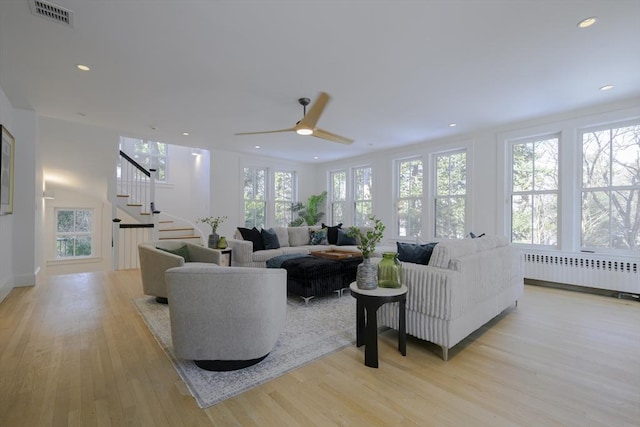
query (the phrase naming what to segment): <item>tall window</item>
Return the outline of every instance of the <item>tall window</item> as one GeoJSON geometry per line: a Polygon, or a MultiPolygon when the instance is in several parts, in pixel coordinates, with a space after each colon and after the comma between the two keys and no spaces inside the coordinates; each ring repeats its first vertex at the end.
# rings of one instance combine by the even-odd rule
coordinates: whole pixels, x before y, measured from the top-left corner
{"type": "Polygon", "coordinates": [[[345,223],[345,217],[347,193],[346,186],[347,182],[346,171],[335,171],[330,173],[330,183],[331,187],[330,200],[330,206],[331,220],[332,224],[345,223]]]}
{"type": "Polygon", "coordinates": [[[266,202],[267,198],[266,191],[266,184],[267,170],[263,168],[244,167],[244,221],[245,227],[255,227],[260,228],[265,226],[266,218],[266,202]]]}
{"type": "Polygon", "coordinates": [[[435,236],[441,238],[464,238],[466,232],[465,228],[466,220],[466,152],[443,153],[435,156],[435,204],[434,208],[435,222],[435,236]]]}
{"type": "Polygon", "coordinates": [[[627,126],[594,129],[581,132],[582,148],[582,187],[581,244],[583,248],[640,249],[640,123],[627,126]]]}
{"type": "Polygon", "coordinates": [[[371,167],[361,167],[353,169],[354,189],[354,226],[363,226],[368,224],[368,218],[373,215],[372,196],[372,171],[371,167]]]}
{"type": "Polygon", "coordinates": [[[93,252],[92,238],[93,230],[93,209],[55,209],[56,227],[56,259],[63,259],[85,257],[91,256],[93,252]]]}
{"type": "Polygon", "coordinates": [[[397,218],[396,231],[398,236],[417,237],[421,235],[422,204],[423,202],[423,163],[422,159],[410,159],[398,161],[397,192],[397,218]]]}
{"type": "Polygon", "coordinates": [[[142,166],[148,170],[153,169],[157,169],[157,180],[166,182],[168,177],[167,172],[168,147],[167,144],[154,141],[124,137],[120,137],[120,149],[142,166]]]}
{"type": "Polygon", "coordinates": [[[293,220],[292,209],[292,205],[294,202],[296,190],[295,185],[295,172],[276,171],[274,174],[274,225],[286,227],[293,220]]]}
{"type": "Polygon", "coordinates": [[[515,142],[511,144],[511,236],[512,242],[519,243],[556,246],[558,241],[558,199],[559,195],[558,172],[558,137],[552,136],[541,139],[515,142]]]}

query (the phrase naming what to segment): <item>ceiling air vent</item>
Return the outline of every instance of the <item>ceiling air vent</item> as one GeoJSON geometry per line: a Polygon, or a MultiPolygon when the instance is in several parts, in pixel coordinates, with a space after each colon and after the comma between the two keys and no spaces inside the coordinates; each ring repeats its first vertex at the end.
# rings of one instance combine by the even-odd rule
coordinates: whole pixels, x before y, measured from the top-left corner
{"type": "Polygon", "coordinates": [[[32,14],[66,25],[73,27],[73,12],[53,3],[40,0],[29,0],[29,6],[32,14]]]}

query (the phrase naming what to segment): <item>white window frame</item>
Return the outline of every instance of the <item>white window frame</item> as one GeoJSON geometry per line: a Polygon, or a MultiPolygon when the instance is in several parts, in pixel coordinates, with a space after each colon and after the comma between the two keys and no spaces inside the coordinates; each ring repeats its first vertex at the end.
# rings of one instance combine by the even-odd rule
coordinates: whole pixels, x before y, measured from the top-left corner
{"type": "Polygon", "coordinates": [[[244,166],[241,170],[241,181],[242,202],[241,213],[242,223],[244,227],[253,228],[251,227],[261,228],[266,226],[269,222],[267,205],[268,206],[270,181],[269,176],[269,168],[261,166],[244,166]],[[255,194],[255,177],[257,171],[264,171],[264,199],[258,199],[254,198],[250,199],[245,198],[245,176],[247,168],[248,169],[253,171],[253,176],[254,196],[255,194]],[[247,203],[263,203],[263,208],[264,224],[259,224],[254,216],[252,223],[247,223],[247,219],[245,216],[247,203]]]}
{"type": "MultiPolygon", "coordinates": [[[[362,165],[351,168],[351,180],[346,182],[351,182],[352,191],[351,191],[353,203],[353,210],[350,217],[352,218],[352,225],[357,226],[361,226],[372,225],[370,220],[368,218],[374,213],[373,190],[373,175],[374,171],[371,165],[362,165]],[[370,199],[360,198],[358,191],[357,176],[359,171],[364,171],[368,169],[369,180],[368,185],[370,189],[369,194],[370,199]],[[370,204],[370,214],[366,215],[364,219],[358,217],[358,205],[370,204]]],[[[347,188],[347,194],[349,194],[349,188],[347,188]]]]}
{"type": "MultiPolygon", "coordinates": [[[[578,147],[579,159],[579,176],[576,181],[579,187],[579,203],[580,214],[578,220],[579,247],[581,251],[618,254],[635,253],[640,253],[640,248],[632,249],[615,248],[610,246],[606,247],[585,246],[583,242],[582,229],[582,197],[585,192],[602,191],[610,192],[624,190],[633,190],[640,191],[640,184],[635,186],[617,186],[611,185],[604,187],[591,187],[587,189],[584,188],[584,167],[583,134],[588,133],[627,127],[632,126],[640,126],[640,118],[630,120],[608,123],[594,126],[582,127],[577,131],[576,143],[578,147]]],[[[612,237],[610,232],[609,237],[609,243],[611,243],[612,237]]],[[[611,221],[611,211],[609,214],[609,221],[611,221]]]]}
{"type": "Polygon", "coordinates": [[[287,227],[294,218],[291,208],[298,198],[298,185],[297,172],[292,170],[276,169],[271,175],[272,175],[270,188],[272,189],[271,194],[273,194],[273,199],[269,204],[267,218],[273,218],[272,225],[277,226],[287,227]],[[277,174],[290,174],[292,182],[291,200],[281,200],[277,199],[278,195],[275,186],[277,174]],[[278,209],[278,205],[283,205],[285,209],[287,204],[289,208],[289,220],[285,223],[278,223],[277,213],[278,209]],[[273,212],[270,216],[269,212],[273,212]]]}
{"type": "Polygon", "coordinates": [[[337,170],[329,171],[328,181],[329,179],[328,205],[329,213],[328,217],[329,225],[336,225],[340,223],[346,224],[347,218],[349,218],[348,205],[349,194],[348,192],[349,182],[347,169],[341,169],[337,170]],[[334,178],[339,174],[344,174],[344,199],[337,198],[334,189],[334,178]],[[335,216],[334,206],[342,205],[342,211],[343,217],[338,220],[335,216]]]}
{"type": "Polygon", "coordinates": [[[427,175],[426,164],[423,156],[414,156],[410,157],[404,158],[394,160],[394,164],[393,168],[394,174],[394,203],[395,209],[393,215],[393,219],[394,223],[393,232],[396,237],[400,239],[415,239],[417,240],[424,236],[425,232],[425,198],[426,192],[425,183],[427,175]],[[422,189],[420,197],[400,198],[400,174],[401,164],[407,162],[412,162],[415,161],[420,161],[422,164],[422,189]],[[420,226],[420,230],[417,235],[400,235],[400,220],[398,212],[401,204],[404,200],[419,200],[421,203],[420,226]]]}
{"type": "MultiPolygon", "coordinates": [[[[561,135],[557,133],[538,135],[531,137],[509,140],[507,144],[508,156],[507,172],[508,180],[508,191],[507,196],[509,200],[508,205],[509,213],[507,217],[508,225],[508,231],[507,236],[511,242],[513,238],[513,221],[512,200],[514,196],[527,196],[534,197],[538,195],[556,195],[557,201],[557,209],[555,221],[557,225],[556,234],[556,244],[531,243],[517,242],[518,245],[522,245],[528,247],[537,247],[541,248],[554,249],[559,246],[560,236],[560,207],[562,203],[562,196],[560,190],[561,186],[560,167],[561,163],[560,152],[560,145],[561,135]],[[521,144],[536,143],[553,139],[557,139],[558,155],[558,163],[557,167],[558,185],[555,190],[543,190],[533,189],[518,191],[513,191],[513,152],[514,146],[521,144]]],[[[535,177],[535,162],[533,172],[535,177]]]]}
{"type": "Polygon", "coordinates": [[[437,232],[437,203],[439,199],[464,199],[465,208],[464,209],[464,225],[462,235],[455,236],[458,238],[463,238],[469,233],[469,194],[468,179],[469,175],[468,171],[469,155],[466,148],[460,148],[456,149],[436,152],[431,154],[431,169],[429,174],[431,183],[430,193],[432,194],[431,200],[432,202],[429,210],[434,218],[428,223],[432,225],[432,234],[435,239],[450,238],[449,236],[439,236],[437,232]],[[438,173],[437,166],[437,160],[441,157],[448,157],[460,154],[465,154],[465,191],[464,195],[437,195],[437,177],[438,173]]]}

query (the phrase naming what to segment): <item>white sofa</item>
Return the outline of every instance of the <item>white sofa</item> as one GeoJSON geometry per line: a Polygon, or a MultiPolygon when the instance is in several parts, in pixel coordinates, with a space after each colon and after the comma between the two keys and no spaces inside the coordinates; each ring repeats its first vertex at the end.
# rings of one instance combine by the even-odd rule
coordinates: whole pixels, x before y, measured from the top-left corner
{"type": "MultiPolygon", "coordinates": [[[[406,314],[406,330],[409,335],[437,344],[442,348],[442,356],[445,362],[448,358],[448,350],[517,301],[523,293],[524,285],[523,269],[520,252],[503,237],[495,236],[486,236],[482,238],[440,241],[435,247],[428,265],[402,262],[403,281],[408,287],[406,314]]],[[[398,313],[397,304],[384,304],[378,311],[378,325],[398,329],[398,313]]]]}
{"type": "MultiPolygon", "coordinates": [[[[273,227],[278,237],[280,245],[280,249],[270,249],[254,251],[252,242],[243,240],[240,233],[237,229],[233,239],[227,239],[229,248],[232,249],[232,266],[265,268],[268,260],[277,256],[288,254],[308,254],[313,251],[321,251],[337,249],[358,252],[356,245],[339,246],[334,244],[320,245],[312,245],[310,242],[310,231],[320,230],[321,226],[302,226],[300,227],[273,227]]],[[[385,247],[381,246],[376,251],[375,256],[382,257],[381,252],[396,252],[395,246],[385,247]]],[[[370,230],[370,227],[361,227],[362,231],[370,230]]],[[[343,227],[344,232],[348,231],[348,227],[343,227]]]]}

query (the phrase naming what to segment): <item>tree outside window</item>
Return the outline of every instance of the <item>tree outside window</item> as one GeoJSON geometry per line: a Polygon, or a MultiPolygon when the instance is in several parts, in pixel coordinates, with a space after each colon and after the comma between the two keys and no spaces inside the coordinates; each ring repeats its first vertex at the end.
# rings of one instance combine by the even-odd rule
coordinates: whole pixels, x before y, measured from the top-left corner
{"type": "Polygon", "coordinates": [[[93,214],[93,210],[89,209],[56,209],[55,213],[56,221],[56,259],[87,257],[92,255],[93,214]]]}
{"type": "Polygon", "coordinates": [[[466,152],[440,154],[435,156],[435,237],[444,238],[464,238],[466,233],[465,227],[466,221],[466,152]]]}
{"type": "Polygon", "coordinates": [[[330,183],[331,187],[330,200],[330,211],[332,224],[345,223],[346,200],[347,196],[347,180],[346,171],[342,170],[343,171],[335,171],[330,173],[330,183]]]}
{"type": "Polygon", "coordinates": [[[422,205],[424,188],[423,183],[423,163],[422,159],[410,159],[398,161],[398,176],[397,183],[398,187],[397,192],[398,196],[397,201],[397,218],[396,231],[398,236],[415,237],[419,237],[421,234],[422,205]]]}
{"type": "Polygon", "coordinates": [[[558,137],[554,136],[546,138],[511,143],[511,238],[513,242],[519,243],[556,246],[558,241],[558,200],[559,196],[558,169],[558,137]]]}
{"type": "Polygon", "coordinates": [[[245,227],[252,228],[252,227],[263,228],[266,222],[266,184],[267,170],[264,168],[258,168],[246,167],[244,170],[244,210],[244,223],[245,227]]]}
{"type": "Polygon", "coordinates": [[[582,187],[581,244],[583,248],[640,249],[640,124],[636,123],[628,126],[583,131],[581,135],[582,145],[582,187]]]}
{"type": "Polygon", "coordinates": [[[354,220],[353,224],[356,226],[362,226],[371,225],[369,218],[373,215],[372,192],[372,167],[360,167],[353,170],[354,190],[354,220]]]}

